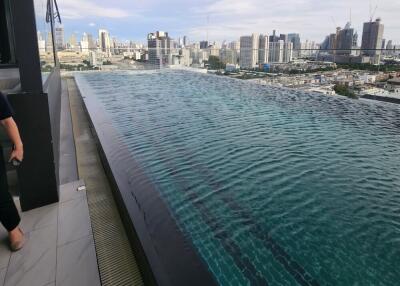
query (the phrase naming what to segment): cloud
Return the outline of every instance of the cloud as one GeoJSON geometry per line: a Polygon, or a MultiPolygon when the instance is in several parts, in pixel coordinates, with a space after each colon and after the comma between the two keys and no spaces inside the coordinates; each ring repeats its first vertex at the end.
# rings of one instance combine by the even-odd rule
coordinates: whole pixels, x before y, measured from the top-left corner
{"type": "MultiPolygon", "coordinates": [[[[271,34],[274,29],[279,33],[285,33],[296,32],[301,34],[303,40],[308,39],[322,41],[325,35],[334,32],[336,26],[344,26],[350,17],[350,9],[352,9],[352,25],[361,35],[362,31],[362,23],[369,20],[369,4],[364,0],[337,0],[333,1],[307,0],[268,1],[262,0],[216,0],[201,6],[193,7],[191,12],[201,20],[200,24],[188,26],[188,33],[191,38],[204,39],[208,29],[209,40],[237,39],[242,35],[250,34],[254,32],[271,34]],[[206,18],[210,18],[207,26],[206,18]]],[[[400,9],[400,1],[380,0],[375,17],[381,17],[385,27],[385,33],[384,37],[399,40],[399,35],[393,31],[400,28],[400,23],[396,15],[400,9]]],[[[371,2],[372,8],[377,3],[371,2]]]]}
{"type": "Polygon", "coordinates": [[[92,27],[96,26],[96,24],[92,22],[88,24],[91,28],[92,27]]]}
{"type": "Polygon", "coordinates": [[[64,19],[80,19],[90,17],[117,18],[124,18],[130,16],[129,13],[122,9],[104,6],[98,3],[93,2],[89,0],[69,0],[59,3],[60,9],[60,13],[64,19]]]}

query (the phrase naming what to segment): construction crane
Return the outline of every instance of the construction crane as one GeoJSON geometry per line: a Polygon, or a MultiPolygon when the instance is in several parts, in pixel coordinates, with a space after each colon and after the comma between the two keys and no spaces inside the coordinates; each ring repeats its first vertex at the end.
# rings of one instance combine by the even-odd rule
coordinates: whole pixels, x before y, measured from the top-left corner
{"type": "Polygon", "coordinates": [[[373,10],[372,10],[370,5],[370,22],[372,22],[375,14],[377,10],[378,6],[377,4],[373,10]]]}
{"type": "Polygon", "coordinates": [[[333,16],[331,16],[331,19],[334,25],[335,30],[337,27],[338,27],[335,20],[333,16]]]}

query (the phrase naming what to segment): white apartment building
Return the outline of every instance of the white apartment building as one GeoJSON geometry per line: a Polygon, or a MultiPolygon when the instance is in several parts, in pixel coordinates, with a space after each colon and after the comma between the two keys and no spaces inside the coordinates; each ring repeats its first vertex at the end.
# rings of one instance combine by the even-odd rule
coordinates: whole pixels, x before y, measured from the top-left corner
{"type": "Polygon", "coordinates": [[[269,62],[274,63],[281,63],[283,62],[284,54],[284,46],[285,44],[283,40],[278,40],[280,41],[269,43],[269,62]]]}
{"type": "Polygon", "coordinates": [[[260,35],[259,40],[259,58],[258,60],[259,64],[264,64],[269,62],[269,37],[266,33],[265,35],[260,35]]]}
{"type": "Polygon", "coordinates": [[[282,40],[278,40],[280,41],[269,43],[269,62],[274,63],[286,63],[292,61],[293,55],[293,43],[289,42],[285,42],[282,40]]]}
{"type": "Polygon", "coordinates": [[[88,37],[86,33],[84,33],[81,40],[79,44],[80,46],[80,51],[83,53],[81,54],[86,54],[86,56],[89,52],[89,44],[88,37]]]}
{"type": "Polygon", "coordinates": [[[287,42],[284,44],[284,48],[283,61],[285,63],[291,62],[293,58],[293,43],[291,42],[287,42]]]}
{"type": "Polygon", "coordinates": [[[241,68],[247,68],[249,69],[258,67],[259,50],[259,35],[255,34],[250,35],[252,36],[242,36],[240,39],[240,55],[239,64],[241,68]]]}
{"type": "Polygon", "coordinates": [[[37,32],[38,44],[39,54],[42,55],[44,55],[46,52],[46,41],[44,40],[40,31],[37,32]]]}
{"type": "Polygon", "coordinates": [[[98,41],[99,49],[108,57],[112,56],[111,55],[111,42],[110,35],[108,31],[103,29],[99,29],[98,35],[99,33],[98,41]]]}

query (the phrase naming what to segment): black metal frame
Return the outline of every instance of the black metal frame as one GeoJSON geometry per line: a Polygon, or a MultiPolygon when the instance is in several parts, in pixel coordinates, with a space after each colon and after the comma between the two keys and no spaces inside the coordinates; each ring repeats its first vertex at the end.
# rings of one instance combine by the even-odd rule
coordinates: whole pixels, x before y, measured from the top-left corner
{"type": "Polygon", "coordinates": [[[13,21],[10,6],[10,0],[1,0],[5,2],[4,3],[6,14],[6,19],[8,34],[8,38],[10,53],[11,58],[9,63],[7,64],[0,64],[0,68],[2,65],[3,67],[12,65],[11,66],[16,64],[15,48],[14,39],[14,35],[12,27],[12,23],[13,21]]]}
{"type": "MultiPolygon", "coordinates": [[[[12,21],[11,25],[16,59],[16,64],[19,69],[21,87],[20,91],[7,95],[15,112],[14,118],[20,130],[21,136],[24,143],[25,155],[24,161],[18,169],[18,176],[21,207],[23,211],[57,202],[59,198],[58,187],[59,155],[61,84],[54,39],[53,43],[55,62],[55,68],[48,78],[45,85],[43,85],[37,35],[36,21],[33,0],[11,0],[9,17],[12,21]]],[[[54,38],[54,30],[52,25],[53,40],[54,38]]]]}

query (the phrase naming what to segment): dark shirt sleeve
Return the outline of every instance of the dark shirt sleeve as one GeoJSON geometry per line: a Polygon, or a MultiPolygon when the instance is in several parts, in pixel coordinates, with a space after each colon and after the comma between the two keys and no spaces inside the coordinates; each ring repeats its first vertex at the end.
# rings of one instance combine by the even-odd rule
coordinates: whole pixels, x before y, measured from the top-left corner
{"type": "Polygon", "coordinates": [[[13,116],[13,112],[11,107],[6,97],[0,91],[0,120],[3,120],[13,116]]]}

